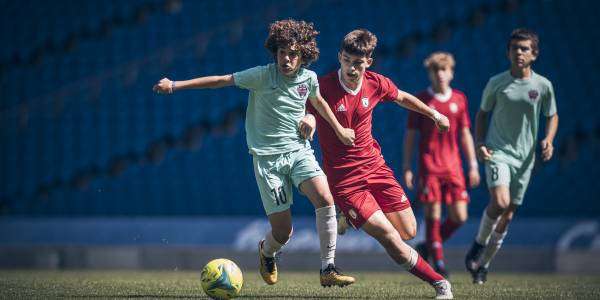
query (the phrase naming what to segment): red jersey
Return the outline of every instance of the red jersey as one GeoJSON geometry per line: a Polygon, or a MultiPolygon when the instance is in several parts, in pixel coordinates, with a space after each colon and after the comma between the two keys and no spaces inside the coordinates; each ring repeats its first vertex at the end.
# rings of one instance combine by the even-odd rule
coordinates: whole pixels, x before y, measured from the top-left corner
{"type": "Polygon", "coordinates": [[[411,111],[408,120],[408,128],[417,130],[420,134],[419,151],[419,167],[422,176],[431,175],[449,175],[460,174],[462,178],[462,161],[459,153],[458,140],[458,135],[462,128],[470,128],[470,120],[468,110],[467,97],[461,92],[452,88],[451,94],[443,99],[436,97],[431,89],[418,93],[417,97],[431,108],[435,109],[449,119],[450,125],[449,131],[445,133],[440,133],[432,120],[425,116],[411,111]]]}
{"type": "Polygon", "coordinates": [[[379,145],[372,135],[372,113],[375,106],[382,101],[391,101],[397,99],[398,89],[391,80],[377,73],[366,71],[359,87],[354,91],[344,86],[340,79],[339,70],[319,78],[320,92],[331,108],[340,124],[344,127],[354,129],[355,137],[355,146],[346,146],[340,141],[332,128],[315,110],[312,106],[308,104],[308,109],[316,116],[318,137],[323,156],[323,168],[328,178],[329,184],[334,187],[342,187],[353,183],[376,170],[385,163],[379,145]]]}

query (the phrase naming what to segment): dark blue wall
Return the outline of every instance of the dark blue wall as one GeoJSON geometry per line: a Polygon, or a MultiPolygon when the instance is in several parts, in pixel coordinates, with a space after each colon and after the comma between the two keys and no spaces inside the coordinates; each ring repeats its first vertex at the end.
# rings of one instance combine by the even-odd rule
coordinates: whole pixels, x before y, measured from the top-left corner
{"type": "MultiPolygon", "coordinates": [[[[600,64],[600,35],[596,1],[481,1],[270,1],[78,1],[2,1],[0,63],[0,215],[60,216],[183,215],[263,215],[244,136],[243,121],[247,92],[233,88],[182,92],[168,97],[153,95],[150,87],[163,76],[178,79],[214,74],[225,74],[272,61],[263,46],[269,22],[287,17],[314,22],[319,32],[320,59],[310,67],[320,74],[337,69],[337,46],[347,31],[363,26],[379,37],[374,70],[392,78],[400,88],[415,93],[429,85],[421,62],[431,51],[446,50],[455,54],[457,65],[453,86],[468,94],[472,119],[478,107],[481,92],[488,78],[508,68],[505,50],[507,37],[513,28],[527,26],[539,32],[542,51],[534,69],[554,82],[561,119],[554,160],[537,167],[520,214],[534,216],[592,216],[600,214],[599,192],[595,187],[599,173],[599,121],[595,114],[600,91],[596,86],[600,64]]],[[[386,160],[399,176],[406,111],[393,105],[380,105],[374,115],[374,133],[382,145],[386,160]]],[[[487,202],[487,193],[483,187],[472,192],[471,211],[478,215],[487,202]]],[[[313,214],[307,199],[297,197],[294,209],[299,214],[313,214]]]]}

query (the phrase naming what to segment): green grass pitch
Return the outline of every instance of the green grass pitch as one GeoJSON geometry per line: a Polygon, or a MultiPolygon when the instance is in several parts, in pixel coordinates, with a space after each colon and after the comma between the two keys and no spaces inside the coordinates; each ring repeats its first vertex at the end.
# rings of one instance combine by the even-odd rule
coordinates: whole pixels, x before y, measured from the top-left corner
{"type": "MultiPolygon", "coordinates": [[[[0,299],[54,298],[207,298],[200,287],[199,272],[181,271],[6,271],[0,271],[0,299]]],[[[244,274],[244,285],[240,298],[245,299],[263,298],[268,299],[427,299],[434,296],[433,288],[404,272],[347,272],[357,277],[357,284],[343,288],[323,288],[319,285],[317,272],[280,272],[280,282],[273,286],[268,286],[263,283],[256,271],[246,270],[244,274]]],[[[455,299],[516,299],[600,299],[600,276],[575,276],[544,274],[512,274],[491,272],[485,286],[474,286],[466,273],[454,273],[451,278],[455,299]]]]}

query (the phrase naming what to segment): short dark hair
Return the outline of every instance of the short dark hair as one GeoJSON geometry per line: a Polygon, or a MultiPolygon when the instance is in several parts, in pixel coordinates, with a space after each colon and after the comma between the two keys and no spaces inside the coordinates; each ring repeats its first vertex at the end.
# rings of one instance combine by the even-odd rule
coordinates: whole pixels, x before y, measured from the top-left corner
{"type": "Polygon", "coordinates": [[[356,29],[347,34],[344,38],[342,42],[340,47],[340,51],[344,51],[349,54],[370,57],[372,54],[377,44],[377,38],[374,34],[369,31],[365,29],[356,29]]]}
{"type": "Polygon", "coordinates": [[[302,65],[306,66],[318,59],[320,52],[317,46],[316,36],[320,33],[314,29],[313,23],[308,23],[304,21],[298,21],[291,19],[286,20],[281,20],[270,24],[269,33],[264,45],[275,57],[279,48],[291,47],[293,45],[297,46],[302,58],[302,65]]]}
{"type": "Polygon", "coordinates": [[[522,40],[527,40],[531,41],[531,45],[533,54],[537,56],[539,53],[539,38],[537,34],[533,31],[529,29],[523,28],[518,28],[514,30],[513,30],[511,34],[507,45],[507,49],[510,50],[510,45],[513,40],[521,41],[522,40]]]}

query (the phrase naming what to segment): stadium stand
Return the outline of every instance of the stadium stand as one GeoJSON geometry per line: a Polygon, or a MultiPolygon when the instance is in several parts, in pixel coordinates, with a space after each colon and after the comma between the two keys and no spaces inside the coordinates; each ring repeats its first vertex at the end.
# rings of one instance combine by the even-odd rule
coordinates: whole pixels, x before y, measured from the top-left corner
{"type": "MultiPolygon", "coordinates": [[[[506,69],[505,41],[512,28],[525,26],[536,30],[541,38],[541,57],[534,69],[553,81],[562,122],[556,142],[557,156],[550,163],[538,165],[521,214],[529,216],[599,216],[598,190],[593,187],[599,172],[594,159],[600,154],[598,117],[582,117],[594,111],[599,94],[593,73],[600,68],[600,32],[580,28],[598,28],[599,22],[589,1],[503,0],[435,1],[436,15],[420,1],[316,1],[299,4],[295,1],[180,1],[176,0],[120,1],[89,0],[76,10],[68,2],[4,1],[1,19],[0,77],[1,167],[0,214],[12,216],[110,216],[263,215],[245,142],[243,120],[247,92],[233,88],[178,93],[167,97],[151,94],[151,86],[164,75],[177,79],[209,74],[223,74],[270,62],[271,58],[262,46],[268,24],[276,18],[296,18],[314,22],[321,33],[319,41],[322,56],[312,67],[319,75],[336,69],[338,44],[346,32],[363,25],[380,37],[374,69],[392,78],[400,88],[413,93],[425,88],[428,81],[421,62],[431,51],[446,50],[456,54],[457,64],[454,86],[469,95],[471,118],[477,110],[482,90],[489,77],[506,69]],[[27,21],[17,24],[8,23],[15,18],[27,21]],[[253,13],[257,5],[266,8],[253,13]],[[574,41],[590,41],[583,46],[574,41]],[[562,205],[568,196],[570,206],[562,205]]],[[[407,111],[383,104],[375,111],[374,134],[382,144],[387,162],[398,172],[401,162],[402,140],[407,111]]],[[[479,212],[488,201],[484,187],[473,191],[471,210],[479,212]]],[[[313,215],[309,201],[297,201],[293,209],[300,214],[313,215]]]]}

